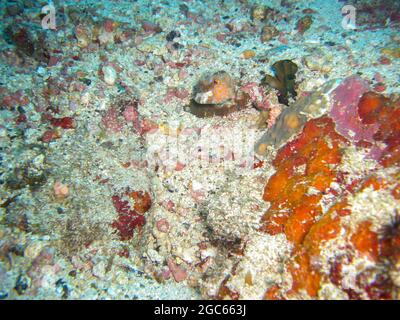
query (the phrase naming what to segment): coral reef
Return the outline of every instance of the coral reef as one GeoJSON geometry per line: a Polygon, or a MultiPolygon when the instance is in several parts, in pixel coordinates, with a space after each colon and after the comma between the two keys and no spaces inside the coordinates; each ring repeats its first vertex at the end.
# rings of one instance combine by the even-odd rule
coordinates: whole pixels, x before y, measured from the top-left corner
{"type": "Polygon", "coordinates": [[[275,10],[269,7],[262,5],[255,5],[251,10],[251,19],[256,22],[259,22],[267,20],[272,18],[275,12],[275,10]]]}
{"type": "Polygon", "coordinates": [[[57,1],[12,0],[0,2],[0,152],[0,299],[170,299],[399,299],[400,167],[399,1],[355,0],[351,3],[356,9],[355,25],[343,10],[345,1],[262,0],[188,1],[105,0],[57,1]]]}
{"type": "Polygon", "coordinates": [[[389,21],[394,24],[399,24],[399,17],[400,5],[395,1],[384,1],[380,0],[370,1],[362,1],[358,0],[353,3],[357,6],[358,16],[358,24],[366,29],[375,29],[384,27],[389,21]]]}
{"type": "MultiPolygon", "coordinates": [[[[270,202],[270,207],[263,217],[261,230],[270,234],[284,233],[295,246],[288,269],[293,278],[292,288],[285,294],[290,297],[305,293],[312,297],[316,297],[322,294],[320,290],[324,282],[330,282],[340,288],[352,299],[358,299],[366,296],[372,299],[388,299],[398,295],[395,283],[397,274],[392,275],[384,266],[387,259],[385,251],[385,236],[379,237],[377,233],[371,230],[372,222],[367,220],[360,221],[352,233],[344,222],[354,214],[347,192],[355,196],[372,186],[376,190],[384,190],[394,183],[393,177],[385,183],[373,176],[361,177],[360,188],[354,188],[351,184],[346,187],[341,184],[339,189],[333,190],[332,186],[341,181],[340,165],[342,161],[343,151],[350,142],[335,131],[335,123],[331,118],[323,117],[306,122],[302,133],[279,150],[273,162],[277,172],[269,179],[264,191],[264,200],[270,202]],[[328,274],[321,272],[314,261],[321,253],[322,248],[342,234],[341,230],[345,230],[345,244],[340,245],[344,253],[343,260],[338,255],[328,274]],[[348,289],[343,281],[343,268],[353,262],[357,254],[376,263],[373,267],[366,267],[358,276],[356,286],[348,289]],[[328,203],[321,201],[332,192],[334,196],[328,203]]],[[[391,140],[397,141],[397,119],[389,128],[384,125],[385,114],[395,115],[398,110],[395,102],[393,107],[389,105],[389,100],[379,94],[367,92],[360,99],[358,90],[349,89],[347,85],[355,82],[354,77],[346,80],[333,91],[333,95],[337,100],[339,91],[342,95],[341,107],[357,111],[363,123],[377,125],[371,138],[386,141],[386,145],[392,145],[391,140]],[[345,84],[348,91],[342,92],[345,84]]],[[[398,173],[397,147],[387,148],[389,155],[382,155],[380,162],[386,167],[393,166],[398,173]]],[[[391,240],[396,237],[397,216],[391,215],[394,220],[382,228],[391,240]]],[[[396,260],[394,251],[390,250],[394,255],[392,259],[396,260]]],[[[339,103],[335,100],[333,108],[339,103]]],[[[267,291],[266,298],[272,294],[267,291]]],[[[355,88],[360,88],[358,81],[355,88]]]]}

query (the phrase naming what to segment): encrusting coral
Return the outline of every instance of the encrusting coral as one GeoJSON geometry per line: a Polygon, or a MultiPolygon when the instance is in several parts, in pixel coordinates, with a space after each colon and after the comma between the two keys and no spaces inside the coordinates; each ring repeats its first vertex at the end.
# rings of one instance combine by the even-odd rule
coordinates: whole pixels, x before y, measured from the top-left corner
{"type": "Polygon", "coordinates": [[[336,83],[336,81],[330,81],[323,86],[317,91],[309,95],[303,96],[298,99],[294,105],[289,108],[284,108],[277,118],[273,126],[267,131],[264,134],[255,145],[255,152],[260,155],[265,155],[268,146],[279,147],[296,134],[300,132],[307,120],[311,118],[317,118],[323,115],[327,111],[328,105],[328,95],[332,88],[336,83]]]}
{"type": "Polygon", "coordinates": [[[250,105],[250,98],[248,94],[240,90],[237,90],[234,82],[230,75],[224,71],[220,71],[213,74],[208,74],[202,77],[194,89],[193,98],[190,103],[185,109],[199,117],[223,116],[233,112],[238,111],[247,107],[250,105]]]}
{"type": "Polygon", "coordinates": [[[215,73],[211,75],[206,75],[200,80],[195,88],[194,101],[200,104],[221,104],[233,100],[235,96],[235,85],[233,80],[228,73],[224,71],[220,71],[215,73]]]}
{"type": "Polygon", "coordinates": [[[340,159],[340,144],[346,143],[344,139],[334,131],[334,124],[330,118],[320,118],[308,122],[300,136],[286,145],[280,150],[273,163],[278,170],[270,179],[264,191],[264,200],[269,201],[272,205],[263,219],[263,230],[273,234],[285,231],[288,238],[296,243],[300,243],[313,220],[322,211],[318,204],[322,196],[322,192],[329,187],[335,176],[333,166],[338,164],[340,159]],[[314,194],[309,194],[309,188],[316,190],[314,194]]]}
{"type": "MultiPolygon", "coordinates": [[[[306,294],[312,298],[321,297],[323,284],[328,283],[335,286],[351,299],[389,299],[398,296],[399,281],[398,268],[399,254],[394,244],[398,242],[398,213],[391,213],[390,224],[382,225],[380,234],[376,232],[372,220],[365,218],[360,221],[355,220],[353,210],[357,210],[353,203],[360,194],[373,191],[385,195],[390,192],[388,202],[398,198],[398,186],[396,182],[399,172],[399,103],[374,92],[366,92],[359,79],[353,78],[346,79],[333,92],[333,108],[351,108],[350,112],[356,111],[352,122],[344,123],[342,118],[332,118],[325,116],[307,121],[300,134],[281,148],[272,163],[276,170],[265,186],[263,199],[271,204],[263,217],[261,231],[274,235],[284,233],[286,237],[294,246],[287,268],[292,277],[291,289],[284,291],[278,286],[273,286],[266,291],[265,298],[272,299],[285,297],[294,298],[306,294]],[[358,148],[371,148],[372,143],[383,142],[385,146],[374,158],[385,168],[390,168],[392,173],[384,179],[375,174],[363,176],[354,181],[343,179],[348,173],[342,170],[343,154],[350,145],[360,141],[348,139],[336,131],[336,126],[340,124],[341,132],[347,133],[346,128],[358,128],[358,121],[365,125],[373,125],[368,144],[361,144],[358,148]],[[346,279],[350,276],[346,270],[357,259],[369,260],[369,264],[358,270],[354,283],[349,286],[346,279]],[[324,260],[322,250],[332,241],[338,238],[343,242],[331,258],[324,260]],[[354,87],[361,90],[354,91],[354,87]]],[[[378,215],[390,214],[382,212],[378,215]]]]}

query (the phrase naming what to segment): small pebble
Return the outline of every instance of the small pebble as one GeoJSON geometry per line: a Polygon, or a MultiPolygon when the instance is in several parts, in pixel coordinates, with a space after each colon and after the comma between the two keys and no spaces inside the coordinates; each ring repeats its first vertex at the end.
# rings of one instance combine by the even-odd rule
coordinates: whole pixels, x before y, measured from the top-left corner
{"type": "Polygon", "coordinates": [[[167,233],[169,230],[169,224],[167,220],[165,219],[161,219],[156,222],[156,226],[158,230],[159,231],[165,233],[167,233]]]}
{"type": "Polygon", "coordinates": [[[169,270],[170,270],[176,282],[181,282],[187,279],[187,273],[186,269],[181,266],[176,264],[172,259],[168,259],[167,263],[168,263],[169,270]]]}
{"type": "Polygon", "coordinates": [[[102,69],[102,70],[104,77],[104,82],[109,85],[114,85],[116,81],[117,77],[117,75],[116,71],[113,67],[109,66],[104,66],[102,69]]]}
{"type": "Polygon", "coordinates": [[[30,244],[25,248],[24,255],[25,257],[32,260],[36,258],[41,252],[44,246],[42,242],[35,241],[30,244]]]}
{"type": "Polygon", "coordinates": [[[253,58],[256,54],[253,50],[248,50],[244,51],[242,55],[244,59],[249,59],[253,58]]]}
{"type": "Polygon", "coordinates": [[[386,90],[386,86],[384,84],[380,83],[379,83],[374,86],[374,90],[377,92],[381,92],[380,93],[385,91],[386,90]]]}
{"type": "Polygon", "coordinates": [[[67,185],[60,183],[62,182],[56,181],[53,188],[54,188],[54,195],[59,199],[63,199],[67,197],[68,197],[69,193],[69,189],[67,185]]]}

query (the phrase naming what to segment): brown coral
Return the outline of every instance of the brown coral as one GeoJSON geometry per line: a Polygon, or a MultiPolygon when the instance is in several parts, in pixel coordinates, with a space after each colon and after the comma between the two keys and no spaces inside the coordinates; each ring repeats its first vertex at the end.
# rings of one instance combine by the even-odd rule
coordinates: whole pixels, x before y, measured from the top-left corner
{"type": "Polygon", "coordinates": [[[296,64],[289,60],[283,60],[275,62],[272,66],[272,69],[276,76],[266,75],[264,79],[263,83],[279,91],[278,99],[280,103],[287,105],[289,104],[289,97],[294,98],[298,95],[295,90],[295,85],[296,75],[298,68],[296,64]]]}
{"type": "Polygon", "coordinates": [[[224,71],[220,71],[213,74],[204,76],[195,87],[193,97],[189,105],[184,108],[198,117],[224,116],[233,112],[238,111],[247,107],[250,105],[250,98],[248,94],[242,91],[236,91],[236,87],[234,82],[230,75],[224,71]]]}
{"type": "Polygon", "coordinates": [[[297,28],[298,32],[302,35],[310,28],[313,22],[313,19],[311,15],[307,15],[298,20],[297,24],[297,28]]]}
{"type": "Polygon", "coordinates": [[[261,39],[261,42],[265,43],[269,41],[275,37],[279,35],[279,31],[273,26],[272,26],[267,25],[262,28],[260,39],[261,39]]]}

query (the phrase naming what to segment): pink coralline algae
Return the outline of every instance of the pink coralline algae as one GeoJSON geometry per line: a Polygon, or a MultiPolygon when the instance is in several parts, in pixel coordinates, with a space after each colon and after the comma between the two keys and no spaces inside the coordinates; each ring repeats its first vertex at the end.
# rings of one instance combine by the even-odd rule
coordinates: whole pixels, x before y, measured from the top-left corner
{"type": "Polygon", "coordinates": [[[41,139],[44,143],[48,143],[52,141],[61,137],[59,132],[56,130],[48,130],[46,131],[45,131],[41,139]]]}
{"type": "Polygon", "coordinates": [[[119,195],[113,195],[112,200],[113,204],[118,214],[118,218],[112,223],[112,227],[116,229],[121,240],[128,240],[132,238],[135,229],[142,227],[145,225],[146,220],[144,215],[138,212],[138,210],[132,209],[130,204],[128,200],[123,200],[119,195]]]}
{"type": "Polygon", "coordinates": [[[142,136],[147,133],[158,129],[158,125],[150,120],[142,118],[136,106],[133,102],[123,107],[121,111],[115,106],[111,106],[102,117],[101,122],[106,131],[111,134],[115,134],[120,133],[125,125],[131,125],[133,128],[133,132],[142,136]]]}
{"type": "Polygon", "coordinates": [[[377,92],[384,92],[386,90],[386,86],[383,84],[379,83],[374,86],[374,90],[377,92]]]}
{"type": "Polygon", "coordinates": [[[59,61],[60,63],[60,59],[59,57],[51,56],[49,57],[48,66],[50,67],[54,66],[58,64],[59,61]]]}
{"type": "Polygon", "coordinates": [[[32,282],[31,289],[33,294],[35,294],[39,288],[46,287],[50,287],[55,278],[57,278],[57,274],[61,271],[61,267],[55,261],[54,256],[54,252],[53,248],[44,248],[40,254],[33,261],[30,267],[26,274],[31,278],[32,282]]]}
{"type": "Polygon", "coordinates": [[[140,124],[141,125],[139,134],[142,135],[146,134],[147,133],[152,133],[156,132],[159,128],[158,124],[155,122],[149,119],[143,119],[140,124]]]}
{"type": "Polygon", "coordinates": [[[190,64],[190,59],[187,59],[181,62],[168,61],[167,60],[166,65],[173,69],[180,69],[184,67],[189,64],[190,64]]]}
{"type": "Polygon", "coordinates": [[[176,282],[180,282],[184,281],[187,277],[187,273],[186,269],[181,266],[176,264],[172,259],[168,259],[167,264],[168,262],[168,267],[172,274],[176,282]]]}
{"type": "Polygon", "coordinates": [[[121,131],[123,126],[123,124],[118,117],[118,113],[116,109],[117,108],[110,108],[102,118],[102,123],[106,129],[108,131],[112,133],[117,133],[121,131]]]}
{"type": "Polygon", "coordinates": [[[133,106],[127,106],[124,111],[123,114],[124,117],[127,123],[132,123],[134,129],[137,133],[141,132],[141,124],[140,120],[139,113],[135,107],[133,106]]]}
{"type": "Polygon", "coordinates": [[[171,102],[174,98],[177,98],[183,100],[189,97],[189,91],[183,88],[177,88],[173,87],[175,88],[169,88],[164,99],[164,102],[167,103],[171,102]]]}
{"type": "Polygon", "coordinates": [[[162,31],[161,27],[157,24],[148,21],[144,21],[142,24],[142,26],[143,30],[147,33],[160,33],[162,31]]]}
{"type": "Polygon", "coordinates": [[[249,95],[252,103],[255,107],[261,111],[269,111],[268,119],[267,122],[268,128],[272,127],[276,121],[277,118],[280,114],[282,110],[279,105],[273,105],[271,102],[271,96],[265,94],[264,89],[254,82],[250,82],[241,87],[241,90],[249,95]]]}
{"type": "Polygon", "coordinates": [[[127,122],[133,122],[137,121],[139,117],[139,113],[138,112],[134,106],[129,106],[124,110],[123,115],[124,117],[127,122]]]}
{"type": "Polygon", "coordinates": [[[104,23],[104,28],[106,31],[107,32],[113,32],[114,28],[114,22],[111,20],[107,19],[104,23]]]}
{"type": "Polygon", "coordinates": [[[361,97],[365,92],[369,91],[369,87],[367,83],[357,76],[346,78],[332,93],[333,102],[330,114],[336,125],[336,131],[343,135],[348,139],[354,142],[362,142],[360,141],[370,142],[374,141],[373,136],[377,131],[379,126],[375,124],[363,124],[358,114],[358,104],[361,97]]]}
{"type": "Polygon", "coordinates": [[[72,117],[68,117],[56,118],[52,117],[50,120],[51,124],[56,127],[59,127],[65,129],[71,129],[75,128],[75,122],[73,118],[72,117]]]}
{"type": "Polygon", "coordinates": [[[6,95],[3,96],[0,103],[1,107],[8,108],[10,109],[20,105],[21,106],[25,106],[29,103],[29,99],[24,93],[22,90],[20,90],[13,93],[6,95]]]}
{"type": "Polygon", "coordinates": [[[282,109],[278,106],[275,106],[271,107],[268,120],[267,119],[267,124],[268,128],[271,128],[275,123],[278,117],[281,113],[282,109]]]}
{"type": "Polygon", "coordinates": [[[262,110],[269,110],[270,108],[270,103],[268,98],[265,94],[263,89],[256,83],[254,82],[250,82],[241,87],[241,90],[247,93],[250,97],[253,104],[257,109],[262,110]]]}
{"type": "Polygon", "coordinates": [[[15,122],[18,126],[19,124],[27,122],[27,120],[28,120],[26,115],[22,113],[21,113],[16,117],[15,122]]]}
{"type": "Polygon", "coordinates": [[[178,74],[179,79],[182,80],[186,79],[189,75],[188,71],[185,69],[181,69],[178,74]]]}
{"type": "Polygon", "coordinates": [[[165,219],[161,219],[156,222],[156,224],[157,230],[163,233],[167,233],[169,230],[169,224],[167,220],[165,219]]]}

